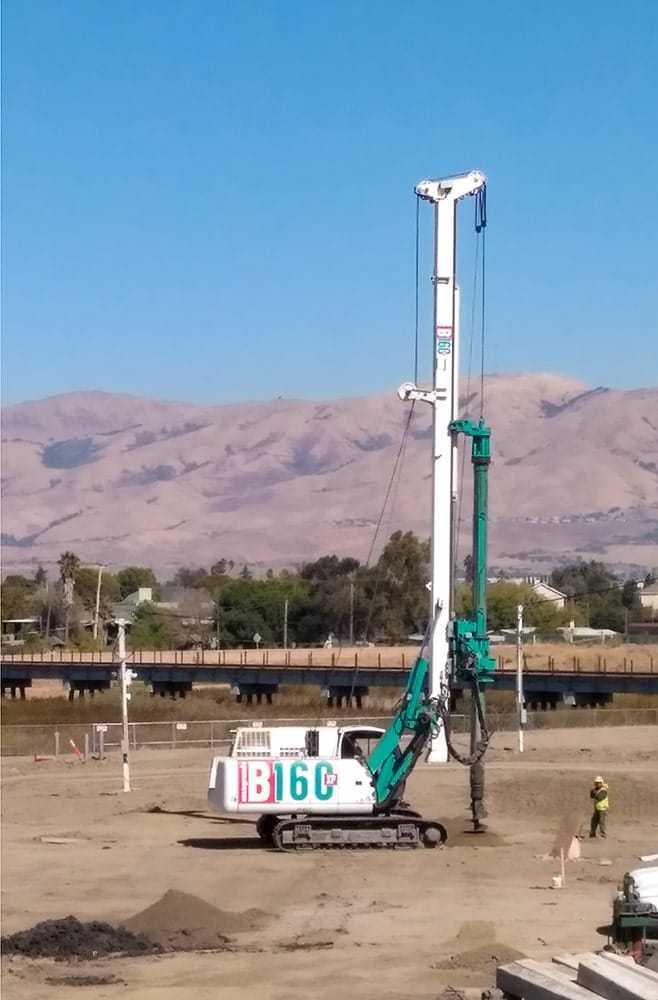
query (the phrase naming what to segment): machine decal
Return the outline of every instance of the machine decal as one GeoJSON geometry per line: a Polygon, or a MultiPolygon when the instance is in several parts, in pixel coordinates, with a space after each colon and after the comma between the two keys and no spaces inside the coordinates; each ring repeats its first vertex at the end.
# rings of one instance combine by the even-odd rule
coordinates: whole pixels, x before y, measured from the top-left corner
{"type": "Polygon", "coordinates": [[[436,325],[436,350],[438,355],[446,355],[450,354],[452,349],[453,327],[449,325],[436,325]]]}
{"type": "Polygon", "coordinates": [[[238,802],[242,804],[255,804],[278,803],[288,801],[301,802],[305,800],[326,801],[332,799],[337,783],[337,777],[330,762],[324,761],[309,763],[303,760],[289,761],[248,760],[238,762],[238,802]]]}

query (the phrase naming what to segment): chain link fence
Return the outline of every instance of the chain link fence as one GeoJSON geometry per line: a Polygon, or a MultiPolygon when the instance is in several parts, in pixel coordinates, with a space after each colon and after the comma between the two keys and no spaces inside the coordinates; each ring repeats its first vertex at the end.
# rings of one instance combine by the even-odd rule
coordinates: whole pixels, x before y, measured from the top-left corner
{"type": "MultiPolygon", "coordinates": [[[[122,723],[109,723],[41,725],[4,725],[0,727],[0,751],[3,756],[21,756],[102,755],[121,749],[122,723]]],[[[227,753],[232,739],[232,731],[241,726],[252,726],[252,719],[221,719],[223,720],[134,722],[129,723],[130,749],[173,749],[205,747],[227,753]]],[[[564,728],[639,725],[658,725],[658,709],[650,708],[630,709],[585,709],[570,708],[550,711],[528,712],[526,731],[548,728],[564,728]]],[[[510,732],[517,729],[517,717],[515,712],[489,713],[489,721],[493,731],[510,732]]],[[[338,726],[370,725],[385,728],[391,720],[391,716],[362,716],[334,720],[338,726]]],[[[311,726],[325,723],[299,717],[264,720],[262,724],[311,726]]],[[[451,718],[453,733],[467,732],[468,718],[455,713],[451,718]]]]}

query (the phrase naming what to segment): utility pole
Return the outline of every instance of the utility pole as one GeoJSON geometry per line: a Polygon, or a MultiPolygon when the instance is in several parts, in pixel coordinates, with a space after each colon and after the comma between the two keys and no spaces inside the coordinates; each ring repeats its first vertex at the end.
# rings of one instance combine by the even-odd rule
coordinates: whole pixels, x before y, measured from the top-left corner
{"type": "Polygon", "coordinates": [[[283,648],[286,649],[288,648],[288,620],[289,600],[286,598],[284,602],[284,609],[283,632],[283,648]]]}
{"type": "Polygon", "coordinates": [[[95,641],[98,637],[99,613],[100,609],[101,581],[102,579],[103,565],[99,563],[98,568],[98,575],[95,608],[95,612],[93,628],[93,637],[95,641]]]}
{"type": "Polygon", "coordinates": [[[118,619],[116,623],[118,627],[118,654],[120,662],[121,695],[122,705],[122,756],[123,792],[130,792],[131,788],[130,780],[129,749],[128,702],[129,698],[126,662],[125,627],[126,623],[124,619],[118,619]]]}
{"type": "Polygon", "coordinates": [[[73,603],[74,581],[73,577],[68,576],[63,580],[65,611],[65,629],[64,642],[68,645],[70,626],[70,620],[71,610],[73,603]]]}
{"type": "MultiPolygon", "coordinates": [[[[453,612],[454,557],[453,544],[457,481],[457,445],[450,424],[458,418],[459,362],[459,294],[456,277],[456,219],[458,202],[465,197],[479,193],[486,185],[486,177],[479,171],[441,179],[421,181],[414,189],[418,197],[431,203],[434,209],[434,263],[432,279],[434,300],[433,323],[433,387],[428,392],[409,382],[399,387],[398,394],[402,400],[427,402],[433,407],[431,599],[430,619],[433,623],[430,656],[429,695],[433,698],[443,698],[450,671],[449,623],[453,612]]],[[[442,727],[430,742],[429,763],[445,763],[449,758],[445,731],[442,727]]]]}
{"type": "Polygon", "coordinates": [[[351,577],[349,587],[349,645],[354,646],[354,602],[355,586],[354,581],[351,577]]]}
{"type": "Polygon", "coordinates": [[[523,728],[525,720],[524,698],[523,691],[523,658],[522,641],[523,617],[524,605],[517,605],[517,630],[516,641],[517,663],[516,685],[518,724],[518,749],[521,754],[524,750],[524,732],[523,728]]]}
{"type": "Polygon", "coordinates": [[[51,618],[52,612],[52,596],[50,588],[50,584],[47,584],[47,598],[48,602],[46,619],[45,636],[46,640],[50,639],[51,618]]]}

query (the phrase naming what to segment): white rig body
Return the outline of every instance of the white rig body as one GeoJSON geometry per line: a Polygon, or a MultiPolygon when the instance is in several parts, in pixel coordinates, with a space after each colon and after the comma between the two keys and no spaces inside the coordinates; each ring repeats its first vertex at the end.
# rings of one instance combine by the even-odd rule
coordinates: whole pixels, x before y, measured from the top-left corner
{"type": "Polygon", "coordinates": [[[242,727],[236,731],[229,756],[218,756],[213,759],[209,778],[208,803],[212,809],[221,813],[282,814],[298,813],[351,814],[371,814],[376,800],[372,777],[363,757],[364,745],[381,737],[383,729],[368,726],[266,727],[242,727]]]}

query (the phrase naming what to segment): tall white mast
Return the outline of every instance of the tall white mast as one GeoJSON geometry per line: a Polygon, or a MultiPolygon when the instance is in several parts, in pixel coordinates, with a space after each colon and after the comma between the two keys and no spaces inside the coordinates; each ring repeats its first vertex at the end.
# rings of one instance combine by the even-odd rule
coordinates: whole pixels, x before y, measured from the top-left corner
{"type": "MultiPolygon", "coordinates": [[[[453,525],[456,505],[457,471],[456,450],[449,424],[458,417],[459,395],[458,344],[459,322],[459,294],[456,282],[456,207],[461,198],[475,194],[486,185],[486,176],[479,171],[442,179],[421,181],[414,189],[418,197],[433,204],[435,209],[434,268],[432,279],[434,290],[434,308],[433,389],[427,392],[408,382],[399,388],[400,399],[430,402],[433,410],[431,608],[431,615],[435,618],[431,644],[430,697],[439,697],[449,678],[449,651],[448,628],[452,614],[453,576],[453,525]]],[[[445,731],[441,730],[431,743],[428,760],[433,763],[447,763],[448,753],[445,731]]]]}

